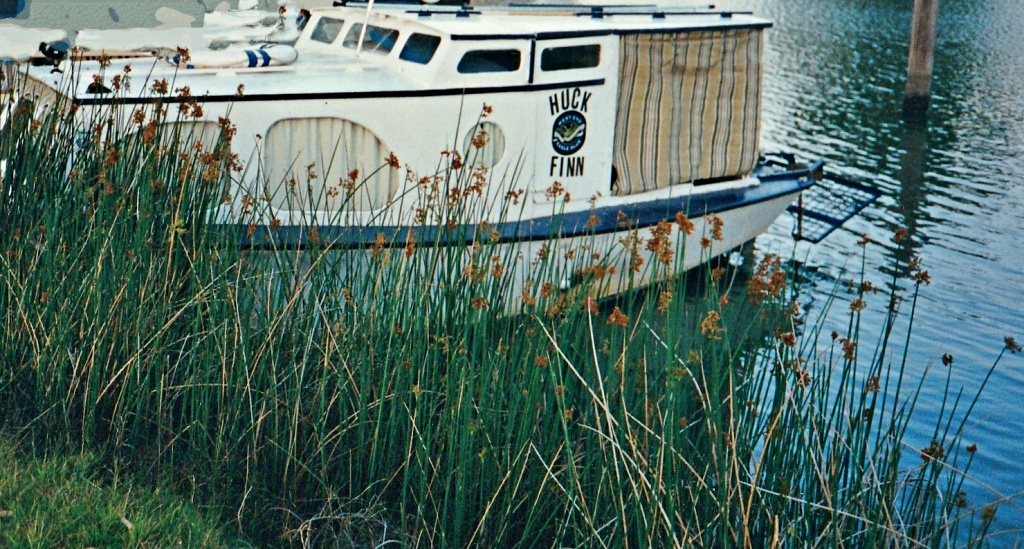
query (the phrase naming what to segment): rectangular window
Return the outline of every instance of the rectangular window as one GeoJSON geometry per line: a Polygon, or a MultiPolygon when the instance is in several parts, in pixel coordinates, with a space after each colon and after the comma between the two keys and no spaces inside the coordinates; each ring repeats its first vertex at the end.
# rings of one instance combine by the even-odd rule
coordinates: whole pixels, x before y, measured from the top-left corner
{"type": "Polygon", "coordinates": [[[344,24],[343,20],[325,17],[323,17],[318,22],[316,26],[311,33],[310,38],[312,40],[330,44],[337,38],[344,24]]]}
{"type": "MultiPolygon", "coordinates": [[[[382,54],[388,54],[394,47],[399,35],[398,30],[369,25],[363,38],[362,51],[374,52],[382,54]]],[[[351,28],[347,34],[343,42],[344,47],[354,49],[358,47],[359,42],[363,27],[363,23],[356,23],[351,28]]]]}
{"type": "Polygon", "coordinates": [[[400,59],[424,65],[430,62],[436,51],[441,41],[440,37],[418,33],[414,33],[409,38],[399,55],[400,59]]]}
{"type": "Polygon", "coordinates": [[[519,69],[521,62],[521,51],[513,49],[504,49],[500,50],[473,50],[464,54],[457,67],[458,73],[480,73],[503,72],[513,72],[519,69]]]}
{"type": "Polygon", "coordinates": [[[575,69],[592,68],[598,66],[600,62],[600,45],[596,44],[546,48],[541,53],[541,71],[557,71],[575,69]]]}

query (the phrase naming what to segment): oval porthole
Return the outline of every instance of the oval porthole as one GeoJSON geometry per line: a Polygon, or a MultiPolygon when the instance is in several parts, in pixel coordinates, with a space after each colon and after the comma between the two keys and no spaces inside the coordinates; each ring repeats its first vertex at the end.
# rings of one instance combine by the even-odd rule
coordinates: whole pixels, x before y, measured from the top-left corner
{"type": "Polygon", "coordinates": [[[464,138],[465,161],[470,165],[483,165],[491,169],[500,162],[505,151],[505,138],[504,133],[498,125],[489,121],[483,121],[473,125],[464,138]]]}

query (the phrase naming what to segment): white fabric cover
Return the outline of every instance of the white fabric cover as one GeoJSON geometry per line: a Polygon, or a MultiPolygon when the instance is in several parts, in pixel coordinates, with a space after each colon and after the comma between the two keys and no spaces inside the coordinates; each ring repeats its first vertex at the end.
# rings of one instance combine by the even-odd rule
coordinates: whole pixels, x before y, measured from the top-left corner
{"type": "Polygon", "coordinates": [[[263,176],[273,207],[295,211],[366,211],[380,209],[394,196],[398,189],[400,170],[386,164],[390,152],[376,135],[365,127],[344,119],[343,118],[296,118],[277,121],[268,131],[265,142],[263,176]],[[349,181],[352,170],[359,170],[353,182],[349,181]]]}

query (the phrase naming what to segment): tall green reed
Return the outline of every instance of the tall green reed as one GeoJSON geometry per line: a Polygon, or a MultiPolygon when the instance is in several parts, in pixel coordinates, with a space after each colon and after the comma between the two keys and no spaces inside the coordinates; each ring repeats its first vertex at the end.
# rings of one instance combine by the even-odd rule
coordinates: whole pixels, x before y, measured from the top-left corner
{"type": "MultiPolygon", "coordinates": [[[[48,446],[79,445],[106,450],[109,463],[135,474],[150,474],[220,510],[244,532],[288,547],[392,542],[434,546],[596,546],[945,544],[983,537],[992,512],[960,505],[966,461],[954,451],[970,410],[952,393],[923,462],[908,467],[903,440],[918,389],[904,386],[905,353],[893,359],[888,349],[911,328],[898,323],[903,308],[912,322],[917,289],[926,279],[917,263],[909,301],[894,279],[888,298],[891,315],[871,354],[863,351],[859,309],[876,290],[861,282],[845,334],[821,334],[823,320],[807,323],[786,263],[766,256],[744,277],[709,262],[695,278],[673,271],[686,245],[701,245],[708,260],[726,250],[715,249],[722,221],[678,219],[613,238],[593,234],[568,243],[509,243],[479,215],[497,208],[514,225],[525,196],[514,171],[501,178],[473,159],[472,150],[445,151],[434,174],[409,176],[417,218],[409,232],[390,233],[383,219],[367,224],[380,235],[370,247],[355,244],[319,225],[305,226],[306,247],[244,249],[237,238],[251,230],[244,218],[234,226],[210,222],[231,181],[241,178],[229,120],[220,120],[211,138],[198,102],[186,100],[177,111],[156,100],[132,113],[111,107],[84,120],[72,105],[13,105],[0,138],[0,157],[7,160],[0,203],[11,228],[0,236],[3,371],[0,375],[0,407],[8,430],[48,446]],[[666,279],[646,289],[631,288],[613,302],[594,300],[622,280],[666,279]]],[[[568,198],[552,187],[553,214],[568,198]]]]}

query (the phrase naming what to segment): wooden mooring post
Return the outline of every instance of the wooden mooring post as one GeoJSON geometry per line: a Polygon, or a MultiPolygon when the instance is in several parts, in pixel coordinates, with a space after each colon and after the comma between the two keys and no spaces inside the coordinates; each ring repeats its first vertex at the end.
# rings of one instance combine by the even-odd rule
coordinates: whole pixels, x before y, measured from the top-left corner
{"type": "Polygon", "coordinates": [[[909,53],[907,81],[905,89],[904,114],[916,118],[923,118],[928,107],[933,69],[934,50],[935,50],[938,0],[914,0],[911,41],[909,53]]]}

